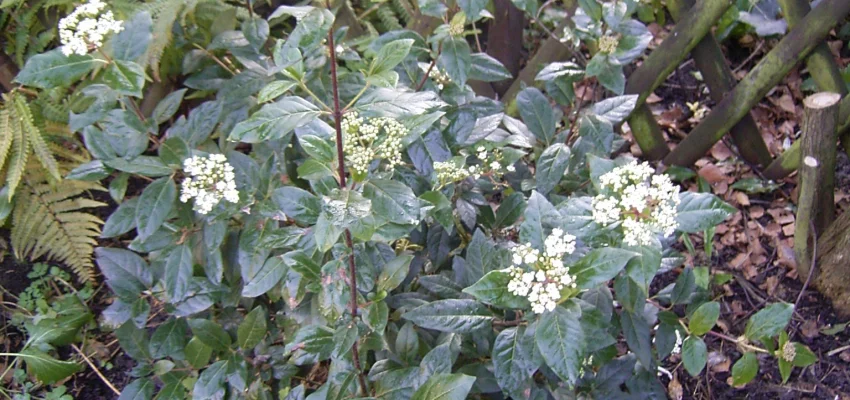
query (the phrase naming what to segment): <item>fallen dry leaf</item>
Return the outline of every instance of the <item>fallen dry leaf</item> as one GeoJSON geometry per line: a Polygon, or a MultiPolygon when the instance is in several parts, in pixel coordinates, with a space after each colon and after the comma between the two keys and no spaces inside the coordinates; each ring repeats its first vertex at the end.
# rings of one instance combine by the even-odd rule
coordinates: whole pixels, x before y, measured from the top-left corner
{"type": "Polygon", "coordinates": [[[677,377],[673,377],[675,378],[669,383],[667,388],[670,399],[675,400],[682,400],[684,391],[682,386],[678,381],[677,377]]]}
{"type": "Polygon", "coordinates": [[[814,320],[808,320],[802,324],[801,329],[803,336],[809,339],[812,339],[819,336],[819,331],[817,322],[814,320]]]}

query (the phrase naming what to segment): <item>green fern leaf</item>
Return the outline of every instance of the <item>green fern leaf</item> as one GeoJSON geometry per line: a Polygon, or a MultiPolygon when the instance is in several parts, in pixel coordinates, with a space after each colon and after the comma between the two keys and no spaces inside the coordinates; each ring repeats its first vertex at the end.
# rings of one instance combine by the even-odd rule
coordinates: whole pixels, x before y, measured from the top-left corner
{"type": "Polygon", "coordinates": [[[15,109],[16,116],[20,123],[36,157],[54,179],[60,180],[61,176],[58,165],[42,135],[42,133],[35,125],[29,106],[22,97],[16,95],[13,99],[13,105],[15,109]]]}
{"type": "Polygon", "coordinates": [[[12,112],[5,108],[0,111],[0,170],[2,170],[3,165],[4,165],[15,135],[16,134],[12,131],[20,126],[14,123],[12,116],[12,112]]]}
{"type": "Polygon", "coordinates": [[[10,122],[13,126],[12,131],[13,135],[12,140],[11,152],[7,169],[6,179],[8,190],[8,199],[11,200],[26,168],[29,151],[29,142],[24,132],[20,121],[15,114],[10,122]]]}
{"type": "Polygon", "coordinates": [[[35,173],[24,176],[18,196],[14,200],[13,222],[11,233],[11,243],[16,257],[34,259],[46,256],[48,259],[66,264],[76,273],[81,282],[92,279],[94,272],[92,254],[103,223],[99,218],[81,210],[105,206],[106,204],[80,196],[90,191],[106,191],[103,187],[95,183],[72,180],[64,180],[51,185],[45,173],[35,173]]]}

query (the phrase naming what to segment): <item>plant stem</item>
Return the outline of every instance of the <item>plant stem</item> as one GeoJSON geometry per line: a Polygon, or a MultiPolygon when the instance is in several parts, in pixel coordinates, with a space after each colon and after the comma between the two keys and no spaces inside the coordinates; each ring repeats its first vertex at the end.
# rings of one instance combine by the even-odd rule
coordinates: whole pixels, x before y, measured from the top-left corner
{"type": "Polygon", "coordinates": [[[431,62],[428,69],[426,70],[422,79],[416,87],[415,91],[420,91],[424,86],[429,76],[441,54],[442,42],[438,45],[437,55],[431,62]]]}
{"type": "MultiPolygon", "coordinates": [[[[328,35],[327,43],[329,48],[331,77],[333,96],[333,112],[334,124],[336,135],[336,147],[338,159],[339,188],[343,189],[347,186],[345,172],[343,144],[343,138],[341,126],[342,111],[340,106],[336,58],[333,31],[331,30],[328,35]]],[[[351,323],[356,325],[356,321],[358,313],[356,268],[354,250],[352,238],[350,230],[346,228],[344,232],[345,243],[349,250],[348,265],[350,300],[351,323]]],[[[354,366],[357,371],[361,394],[368,397],[368,391],[366,382],[359,358],[359,350],[358,341],[355,341],[352,347],[352,357],[354,366]]],[[[328,7],[330,10],[330,3],[328,2],[328,7]]]]}
{"type": "Polygon", "coordinates": [[[771,354],[768,350],[755,346],[747,344],[748,343],[743,343],[737,339],[724,334],[713,331],[708,331],[707,334],[718,338],[724,340],[734,343],[741,346],[743,348],[757,352],[765,353],[766,354],[771,354]]]}

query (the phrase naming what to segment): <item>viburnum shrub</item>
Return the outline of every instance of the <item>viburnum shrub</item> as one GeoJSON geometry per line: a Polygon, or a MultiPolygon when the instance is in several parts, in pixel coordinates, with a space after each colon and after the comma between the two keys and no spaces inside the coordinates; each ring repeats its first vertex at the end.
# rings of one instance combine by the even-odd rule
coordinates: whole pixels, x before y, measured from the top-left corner
{"type": "MultiPolygon", "coordinates": [[[[103,314],[102,325],[113,328],[124,352],[138,362],[123,393],[134,398],[305,398],[458,399],[468,395],[489,398],[573,398],[577,392],[601,399],[666,395],[656,376],[672,351],[694,375],[704,368],[706,350],[701,338],[717,321],[717,303],[710,302],[706,270],[685,266],[675,284],[651,292],[653,277],[683,264],[672,244],[689,234],[710,231],[734,210],[711,194],[683,191],[657,168],[625,156],[611,158],[624,143],[614,130],[633,109],[637,96],[615,96],[583,107],[575,103],[572,83],[592,75],[613,92],[622,93],[622,66],[642,54],[651,36],[641,23],[630,18],[634,2],[581,2],[572,31],[559,32],[566,46],[598,42],[598,51],[585,67],[577,60],[544,66],[537,77],[547,92],[527,86],[510,106],[475,94],[467,82],[508,80],[512,75],[496,60],[469,47],[466,28],[488,15],[482,2],[459,2],[462,12],[431,0],[422,12],[445,20],[427,39],[408,29],[348,39],[346,26],[334,30],[334,11],[310,6],[280,6],[265,19],[243,8],[222,17],[177,18],[167,30],[172,42],[153,74],[180,84],[149,83],[145,70],[159,29],[147,10],[94,27],[88,22],[112,16],[99,0],[91,0],[61,26],[63,47],[31,57],[16,80],[34,91],[67,88],[71,93],[70,129],[80,134],[94,160],[73,170],[67,179],[108,180],[110,195],[119,205],[102,227],[108,246],[95,249],[96,263],[116,298],[103,314]]],[[[775,323],[747,337],[759,342],[777,336],[775,323]]],[[[781,356],[793,362],[795,353],[782,342],[781,356]]]]}

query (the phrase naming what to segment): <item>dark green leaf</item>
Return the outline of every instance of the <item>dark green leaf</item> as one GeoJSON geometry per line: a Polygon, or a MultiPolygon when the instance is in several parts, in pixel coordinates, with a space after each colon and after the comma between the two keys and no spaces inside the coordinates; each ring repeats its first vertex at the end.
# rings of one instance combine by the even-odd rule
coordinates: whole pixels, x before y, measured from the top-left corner
{"type": "Polygon", "coordinates": [[[519,235],[521,243],[530,243],[533,248],[540,249],[544,249],[544,242],[547,235],[546,228],[557,226],[560,221],[560,215],[551,203],[541,194],[533,190],[525,210],[524,220],[520,226],[519,235]]]}
{"type": "Polygon", "coordinates": [[[132,358],[138,361],[150,360],[148,333],[143,329],[137,328],[131,320],[123,324],[120,328],[115,331],[115,334],[123,351],[132,358]]]}
{"type": "Polygon", "coordinates": [[[261,306],[257,306],[248,314],[239,326],[237,330],[237,343],[241,349],[250,349],[256,346],[263,338],[267,334],[267,329],[266,315],[265,311],[261,306]]]}
{"type": "Polygon", "coordinates": [[[388,221],[399,224],[414,224],[418,223],[419,219],[421,203],[410,187],[394,180],[372,180],[364,184],[363,192],[363,196],[371,201],[372,211],[376,216],[386,218],[388,221]]]}
{"type": "Polygon", "coordinates": [[[557,120],[556,115],[551,105],[546,97],[537,89],[532,86],[521,91],[517,97],[517,106],[522,119],[533,134],[547,145],[551,144],[554,137],[557,120]]]}
{"type": "MultiPolygon", "coordinates": [[[[262,265],[262,267],[247,276],[242,276],[244,284],[242,291],[242,296],[250,298],[261,296],[270,290],[282,279],[286,272],[286,266],[282,258],[275,256],[267,259],[262,265]]],[[[247,270],[243,269],[243,272],[247,270]]]]}
{"type": "Polygon", "coordinates": [[[409,362],[416,357],[419,349],[419,338],[413,323],[407,322],[402,327],[397,334],[395,344],[395,352],[397,356],[406,361],[409,362]]]}
{"type": "Polygon", "coordinates": [[[144,190],[139,198],[139,202],[136,208],[136,223],[139,240],[144,240],[151,236],[164,223],[172,209],[177,198],[177,189],[173,180],[168,177],[163,177],[149,184],[144,190]]]}
{"type": "Polygon", "coordinates": [[[243,21],[241,29],[247,40],[254,49],[258,51],[262,50],[269,36],[270,31],[269,24],[266,20],[258,17],[257,17],[243,21]]]}
{"type": "Polygon", "coordinates": [[[718,225],[738,210],[709,193],[684,192],[680,194],[680,203],[678,207],[677,214],[678,230],[682,232],[693,233],[698,233],[703,231],[708,228],[718,225]]]}
{"type": "Polygon", "coordinates": [[[59,47],[48,52],[35,55],[29,58],[24,66],[15,78],[15,82],[25,85],[45,89],[57,87],[67,87],[91,71],[97,63],[103,62],[88,55],[83,56],[74,54],[66,57],[59,47]]]}
{"type": "Polygon", "coordinates": [[[688,328],[692,335],[701,336],[712,329],[716,323],[720,313],[720,304],[717,302],[708,302],[701,305],[690,317],[688,328]]]}
{"type": "Polygon", "coordinates": [[[473,300],[447,299],[433,302],[420,306],[402,315],[402,317],[414,323],[423,328],[455,333],[470,333],[490,326],[493,317],[487,308],[473,300]]]}
{"type": "Polygon", "coordinates": [[[192,252],[188,245],[183,244],[170,251],[165,261],[164,272],[164,277],[166,290],[169,300],[172,304],[181,302],[190,295],[189,289],[193,271],[192,252]]]}
{"type": "Polygon", "coordinates": [[[206,366],[209,362],[212,352],[212,348],[203,343],[199,338],[193,337],[189,342],[185,348],[184,351],[186,357],[186,361],[195,369],[200,369],[206,366]]]}
{"type": "Polygon", "coordinates": [[[334,331],[319,325],[311,325],[300,328],[291,342],[287,344],[285,351],[296,351],[291,360],[297,365],[302,365],[315,363],[329,358],[333,351],[334,347],[334,340],[333,342],[334,331]]]}
{"type": "Polygon", "coordinates": [[[158,150],[159,157],[163,163],[172,167],[181,168],[183,167],[183,161],[188,158],[189,158],[191,151],[186,143],[182,138],[176,137],[171,137],[162,142],[158,150]]]}
{"type": "Polygon", "coordinates": [[[378,75],[393,69],[407,57],[414,42],[414,39],[399,39],[385,44],[381,47],[371,64],[368,75],[378,75]]]}
{"type": "Polygon", "coordinates": [[[202,399],[211,398],[224,398],[225,390],[224,384],[229,364],[229,360],[221,360],[212,364],[202,372],[194,386],[192,394],[192,398],[202,399]]]}
{"type": "Polygon", "coordinates": [[[534,336],[526,334],[525,326],[507,328],[498,334],[494,342],[492,355],[493,365],[493,371],[502,390],[513,398],[518,399],[524,398],[530,391],[532,384],[531,378],[538,367],[532,356],[534,350],[534,336]]]}
{"type": "Polygon", "coordinates": [[[587,76],[591,77],[595,76],[604,87],[609,90],[618,95],[622,95],[625,88],[625,77],[622,66],[614,63],[611,59],[608,54],[601,53],[597,53],[590,61],[587,66],[586,71],[587,76]]]}
{"type": "MultiPolygon", "coordinates": [[[[213,350],[220,351],[225,351],[229,349],[232,342],[230,335],[218,324],[208,319],[189,319],[188,323],[191,328],[194,335],[202,344],[213,350]]],[[[187,357],[189,356],[187,350],[187,357]]]]}
{"type": "Polygon", "coordinates": [[[638,255],[638,254],[631,251],[609,247],[595,249],[591,251],[570,268],[571,272],[575,277],[579,289],[589,289],[599,284],[612,279],[624,268],[630,260],[638,255]]]}
{"type": "Polygon", "coordinates": [[[555,308],[555,310],[541,315],[535,333],[535,341],[540,353],[548,366],[563,380],[569,385],[574,385],[579,376],[579,372],[583,359],[583,350],[585,338],[579,319],[581,315],[580,308],[573,302],[569,302],[555,308]]]}
{"type": "Polygon", "coordinates": [[[100,270],[106,278],[106,282],[119,297],[135,300],[142,291],[152,286],[152,275],[146,262],[139,256],[135,253],[127,250],[102,247],[95,249],[95,260],[100,270]]]}
{"type": "Polygon", "coordinates": [[[639,95],[626,95],[609,98],[593,104],[592,112],[597,116],[608,121],[612,124],[617,124],[621,122],[627,117],[629,116],[635,107],[639,95]]]}
{"type": "Polygon", "coordinates": [[[428,379],[425,383],[416,390],[411,400],[465,400],[476,379],[475,377],[459,374],[435,374],[428,379]]]}
{"type": "Polygon", "coordinates": [[[141,378],[134,381],[124,387],[118,400],[148,400],[152,398],[155,385],[151,379],[141,378]]]}
{"type": "Polygon", "coordinates": [[[321,111],[316,106],[300,97],[294,96],[287,96],[273,103],[267,104],[248,118],[235,126],[229,136],[229,141],[239,141],[249,143],[256,143],[269,140],[279,139],[293,130],[310,122],[320,115],[321,111]]]}
{"type": "Polygon", "coordinates": [[[352,348],[354,344],[359,338],[359,333],[355,324],[346,324],[340,326],[334,333],[333,339],[334,345],[334,349],[332,355],[335,359],[344,357],[352,348]]]}
{"type": "MultiPolygon", "coordinates": [[[[469,79],[486,82],[495,82],[514,78],[510,72],[504,67],[502,63],[485,53],[475,53],[470,56],[471,64],[471,68],[469,74],[469,79]]],[[[473,2],[482,0],[467,0],[473,2]]],[[[466,15],[470,17],[475,17],[468,14],[466,15]]],[[[487,0],[483,0],[485,4],[487,0]]]]}
{"type": "Polygon", "coordinates": [[[626,267],[626,272],[631,279],[643,290],[644,295],[648,295],[648,290],[651,283],[661,265],[662,255],[660,248],[653,246],[641,246],[639,247],[629,248],[638,255],[630,260],[626,267]]]}
{"type": "Polygon", "coordinates": [[[123,22],[122,30],[113,36],[112,41],[112,55],[115,60],[130,61],[136,61],[145,54],[152,38],[152,28],[153,22],[150,14],[146,11],[140,11],[135,14],[129,19],[123,22]]]}
{"type": "Polygon", "coordinates": [[[755,353],[751,352],[747,352],[734,364],[731,371],[732,375],[732,386],[738,386],[745,385],[754,379],[758,373],[759,367],[758,359],[755,353]]]}
{"type": "Polygon", "coordinates": [[[566,173],[569,165],[570,157],[570,151],[569,147],[562,143],[555,143],[546,149],[540,156],[537,162],[537,167],[535,177],[537,181],[537,191],[541,194],[545,196],[557,186],[566,173]]]}
{"type": "MultiPolygon", "coordinates": [[[[650,328],[648,324],[641,314],[625,311],[620,314],[620,322],[622,327],[623,333],[630,350],[635,353],[638,359],[645,369],[652,369],[653,361],[650,336],[650,328]]],[[[644,310],[636,310],[641,313],[644,310]]]]}
{"type": "Polygon", "coordinates": [[[410,264],[413,259],[413,255],[403,255],[396,257],[385,264],[376,282],[376,291],[391,291],[400,285],[407,275],[409,271],[410,264]]]}
{"type": "Polygon", "coordinates": [[[31,348],[26,348],[16,355],[26,362],[28,372],[42,382],[46,384],[51,384],[61,380],[81,370],[81,366],[75,362],[58,360],[41,351],[31,348]]]}
{"type": "Polygon", "coordinates": [[[467,41],[461,38],[450,37],[443,41],[442,52],[438,60],[438,64],[441,69],[447,73],[453,82],[461,86],[465,85],[472,66],[471,51],[467,41]]]}
{"type": "Polygon", "coordinates": [[[688,336],[684,341],[682,348],[682,358],[685,368],[691,376],[698,376],[702,371],[705,366],[707,358],[707,349],[705,343],[701,338],[694,336],[688,336]]]}
{"type": "Polygon", "coordinates": [[[138,201],[136,197],[127,201],[122,202],[118,207],[109,217],[104,224],[101,235],[102,238],[113,238],[124,234],[136,227],[135,212],[138,201]]]}
{"type": "Polygon", "coordinates": [[[477,282],[471,286],[463,290],[463,292],[471,295],[481,302],[501,308],[514,309],[525,309],[529,307],[529,303],[527,298],[515,295],[510,293],[507,288],[508,282],[512,279],[508,270],[497,270],[489,272],[477,282]]]}
{"type": "Polygon", "coordinates": [[[105,70],[102,78],[104,83],[112,89],[121,94],[134,97],[141,98],[144,85],[145,77],[144,69],[139,65],[131,61],[114,60],[105,70]]]}
{"type": "Polygon", "coordinates": [[[151,357],[156,358],[160,358],[171,357],[177,359],[181,359],[183,350],[187,343],[186,338],[186,323],[185,319],[173,318],[160,325],[151,337],[149,346],[151,357]]]}
{"type": "Polygon", "coordinates": [[[793,314],[794,306],[788,303],[774,303],[762,309],[752,316],[747,323],[745,331],[746,337],[751,340],[760,340],[777,336],[788,324],[793,314]]]}

